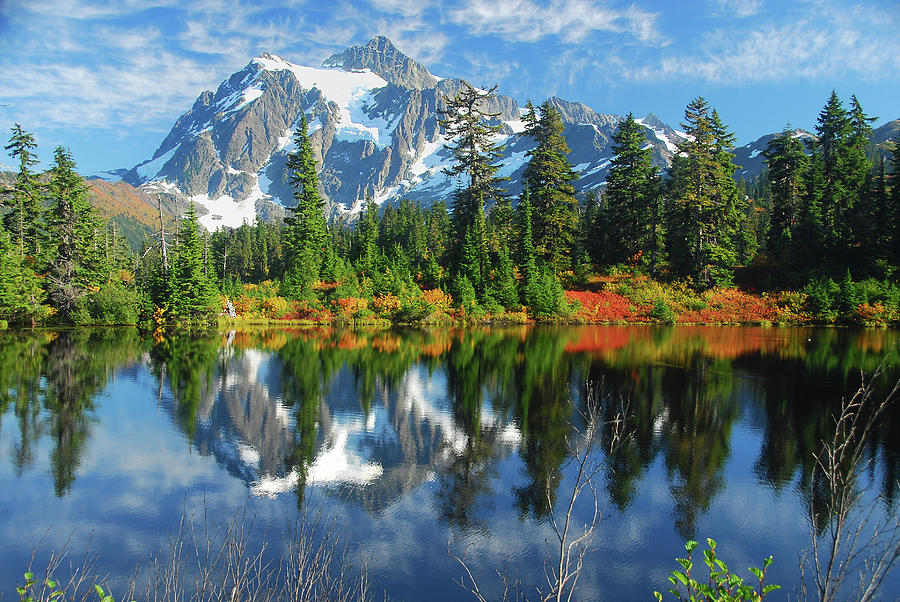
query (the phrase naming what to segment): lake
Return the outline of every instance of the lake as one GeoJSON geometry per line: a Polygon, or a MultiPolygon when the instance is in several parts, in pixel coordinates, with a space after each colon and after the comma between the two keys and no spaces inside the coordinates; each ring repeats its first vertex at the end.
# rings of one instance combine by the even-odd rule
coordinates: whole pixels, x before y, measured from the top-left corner
{"type": "MultiPolygon", "coordinates": [[[[551,513],[565,511],[576,475],[573,450],[579,450],[590,407],[602,427],[588,460],[601,468],[593,480],[603,515],[578,582],[578,600],[649,600],[654,589],[663,589],[687,538],[718,540],[720,557],[741,574],[774,554],[767,581],[785,587],[771,598],[782,599],[799,584],[798,557],[811,547],[810,503],[815,503],[814,455],[834,430],[833,413],[882,362],[884,374],[874,384],[875,396],[885,396],[899,376],[898,331],[780,328],[616,326],[518,326],[457,329],[349,330],[327,328],[235,331],[167,337],[142,336],[130,328],[0,334],[0,590],[11,599],[35,547],[38,565],[51,549],[67,548],[73,557],[90,548],[117,589],[154,553],[165,548],[184,515],[202,516],[214,530],[242,512],[253,518],[252,542],[276,556],[300,508],[313,508],[335,521],[319,527],[342,535],[352,558],[364,558],[379,599],[438,601],[468,599],[457,582],[464,570],[447,552],[463,555],[489,599],[499,591],[498,570],[516,576],[528,594],[543,583],[551,513]],[[621,416],[625,437],[611,452],[611,421],[621,416]]],[[[896,516],[900,465],[900,413],[894,405],[866,447],[863,502],[879,518],[896,516]]],[[[590,520],[594,500],[585,488],[574,506],[576,531],[590,520]]],[[[883,592],[900,592],[897,571],[884,585],[883,592]]]]}

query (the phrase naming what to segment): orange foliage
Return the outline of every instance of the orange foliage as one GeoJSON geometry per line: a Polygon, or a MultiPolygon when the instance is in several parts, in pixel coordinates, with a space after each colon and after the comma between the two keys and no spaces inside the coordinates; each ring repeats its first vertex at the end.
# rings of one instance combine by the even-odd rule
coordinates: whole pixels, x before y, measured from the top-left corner
{"type": "Polygon", "coordinates": [[[775,321],[779,313],[779,309],[776,303],[768,297],[743,292],[735,288],[715,288],[705,294],[707,307],[699,310],[687,310],[677,317],[678,323],[701,324],[755,324],[775,321]]]}
{"type": "Polygon", "coordinates": [[[444,292],[443,290],[436,288],[436,289],[423,290],[423,301],[437,311],[449,313],[451,309],[453,301],[452,296],[444,292]]]}
{"type": "Polygon", "coordinates": [[[372,304],[373,309],[378,313],[391,315],[398,311],[402,306],[402,302],[400,298],[390,293],[384,293],[384,294],[374,297],[372,304]]]}
{"type": "Polygon", "coordinates": [[[638,316],[637,308],[625,297],[609,290],[603,290],[598,293],[587,291],[566,291],[565,295],[569,301],[578,301],[581,306],[575,317],[580,320],[588,322],[611,322],[634,321],[638,316]]]}

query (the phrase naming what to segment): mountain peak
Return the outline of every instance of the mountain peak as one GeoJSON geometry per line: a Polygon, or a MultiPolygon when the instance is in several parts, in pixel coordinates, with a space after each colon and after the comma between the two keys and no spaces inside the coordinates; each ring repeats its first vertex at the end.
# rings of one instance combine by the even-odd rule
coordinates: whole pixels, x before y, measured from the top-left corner
{"type": "Polygon", "coordinates": [[[420,90],[434,88],[438,80],[422,65],[399,51],[387,37],[379,35],[370,40],[365,46],[359,45],[352,46],[340,53],[335,54],[324,61],[322,66],[326,68],[338,68],[349,71],[367,68],[389,82],[405,88],[420,90]]]}

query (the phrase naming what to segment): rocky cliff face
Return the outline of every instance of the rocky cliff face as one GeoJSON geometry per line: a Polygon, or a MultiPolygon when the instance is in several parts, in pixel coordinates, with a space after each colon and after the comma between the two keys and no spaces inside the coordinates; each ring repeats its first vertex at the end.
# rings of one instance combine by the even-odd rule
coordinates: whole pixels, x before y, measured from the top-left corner
{"type": "Polygon", "coordinates": [[[323,64],[323,68],[337,68],[350,71],[355,70],[368,69],[382,77],[385,81],[406,89],[421,90],[432,89],[437,85],[438,81],[428,70],[396,49],[387,37],[377,36],[364,46],[355,45],[342,52],[331,56],[323,64]]]}
{"type": "MultiPolygon", "coordinates": [[[[452,193],[461,182],[442,173],[451,162],[437,118],[443,99],[456,93],[463,83],[457,79],[439,79],[394,47],[387,38],[377,37],[364,46],[354,46],[326,60],[322,69],[299,66],[274,55],[263,54],[223,82],[215,93],[204,91],[189,110],[179,118],[152,158],[122,173],[126,181],[145,190],[196,202],[202,215],[201,222],[209,229],[282,216],[284,208],[294,204],[285,169],[286,157],[294,148],[291,138],[302,111],[307,115],[310,136],[320,168],[320,185],[330,216],[347,215],[352,219],[370,196],[379,204],[406,197],[427,205],[439,199],[452,200],[452,193]]],[[[599,188],[605,180],[611,159],[610,139],[621,117],[599,114],[586,105],[555,98],[550,101],[560,110],[571,151],[569,159],[582,176],[576,187],[581,191],[599,188]]],[[[498,95],[489,106],[504,134],[498,140],[506,145],[500,174],[509,178],[507,190],[515,195],[521,190],[521,175],[534,141],[519,135],[524,128],[518,103],[508,96],[498,95]]],[[[678,134],[649,115],[645,124],[656,163],[666,166],[678,134]]]]}

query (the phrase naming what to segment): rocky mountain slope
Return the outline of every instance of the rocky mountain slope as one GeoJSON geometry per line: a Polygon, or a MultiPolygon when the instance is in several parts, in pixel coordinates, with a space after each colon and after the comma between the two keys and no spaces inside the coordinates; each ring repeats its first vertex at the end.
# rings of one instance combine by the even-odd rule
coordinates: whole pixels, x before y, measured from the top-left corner
{"type": "MultiPolygon", "coordinates": [[[[301,67],[275,55],[263,54],[223,82],[215,93],[207,91],[177,121],[151,159],[115,174],[145,191],[193,200],[206,213],[200,220],[210,229],[253,222],[257,217],[276,217],[293,204],[284,167],[287,155],[294,148],[290,137],[302,111],[306,113],[315,154],[321,166],[320,179],[329,215],[356,214],[369,196],[379,203],[406,197],[426,204],[450,197],[460,182],[442,173],[451,160],[437,118],[442,101],[460,90],[462,80],[434,77],[426,68],[398,51],[386,37],[376,37],[364,46],[354,46],[325,60],[322,68],[301,67]]],[[[550,101],[560,110],[565,126],[565,135],[573,152],[568,157],[582,177],[578,183],[580,192],[601,187],[611,162],[610,139],[621,117],[597,113],[586,105],[554,98],[550,101]]],[[[524,128],[521,106],[509,96],[498,95],[489,107],[503,131],[499,141],[507,145],[500,174],[509,178],[507,189],[515,195],[521,188],[521,174],[533,141],[519,135],[524,128]]],[[[679,134],[651,115],[642,120],[657,164],[667,165],[679,134]]]]}

